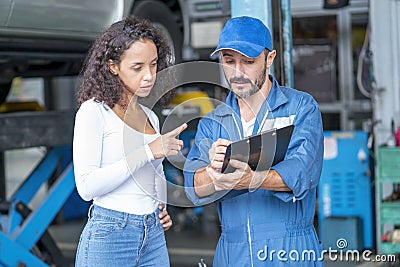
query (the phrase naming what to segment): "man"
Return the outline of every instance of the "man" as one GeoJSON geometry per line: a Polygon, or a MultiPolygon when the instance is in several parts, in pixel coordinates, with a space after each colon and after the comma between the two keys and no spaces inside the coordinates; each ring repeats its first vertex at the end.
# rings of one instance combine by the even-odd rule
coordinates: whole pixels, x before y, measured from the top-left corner
{"type": "Polygon", "coordinates": [[[309,94],[279,85],[275,79],[268,74],[277,52],[272,49],[272,39],[269,30],[260,20],[249,17],[237,17],[228,21],[220,34],[219,43],[214,53],[218,52],[221,57],[224,73],[231,90],[225,104],[220,105],[199,122],[194,145],[189,153],[184,172],[186,193],[192,202],[197,205],[218,201],[218,211],[222,229],[222,233],[217,246],[213,266],[323,266],[321,247],[313,225],[317,186],[321,172],[323,156],[323,135],[321,115],[317,103],[309,94]],[[246,163],[231,159],[229,164],[236,169],[233,173],[220,173],[227,146],[232,142],[253,134],[274,128],[280,128],[294,124],[294,131],[284,160],[277,164],[267,171],[253,171],[246,163]]]}

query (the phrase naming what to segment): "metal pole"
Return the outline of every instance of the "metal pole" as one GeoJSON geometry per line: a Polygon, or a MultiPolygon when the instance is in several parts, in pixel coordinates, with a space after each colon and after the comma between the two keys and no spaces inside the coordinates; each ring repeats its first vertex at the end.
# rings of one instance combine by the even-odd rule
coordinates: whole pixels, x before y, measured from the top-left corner
{"type": "Polygon", "coordinates": [[[6,200],[6,185],[5,168],[5,162],[4,151],[0,151],[0,202],[4,200],[6,200]]]}
{"type": "Polygon", "coordinates": [[[285,85],[289,87],[293,87],[294,83],[293,73],[292,52],[292,23],[290,5],[290,0],[281,0],[282,19],[283,29],[283,37],[284,61],[283,65],[285,77],[285,85]]]}

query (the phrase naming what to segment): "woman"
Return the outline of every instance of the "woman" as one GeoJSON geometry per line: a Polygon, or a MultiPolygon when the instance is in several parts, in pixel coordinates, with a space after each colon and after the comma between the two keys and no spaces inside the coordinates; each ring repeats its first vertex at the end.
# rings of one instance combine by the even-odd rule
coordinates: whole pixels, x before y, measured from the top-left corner
{"type": "Polygon", "coordinates": [[[161,136],[159,132],[159,122],[153,111],[138,103],[139,98],[148,96],[155,82],[155,73],[169,67],[172,56],[171,51],[157,29],[148,21],[134,17],[129,17],[124,20],[114,23],[95,41],[86,59],[82,82],[78,92],[78,111],[76,115],[73,146],[73,158],[76,184],[78,192],[85,201],[94,201],[88,213],[89,218],[80,237],[76,258],[76,266],[169,266],[169,261],[164,232],[171,227],[172,222],[165,208],[166,196],[166,186],[162,163],[164,157],[177,154],[183,148],[183,141],[174,138],[186,128],[185,124],[168,133],[161,136]]]}

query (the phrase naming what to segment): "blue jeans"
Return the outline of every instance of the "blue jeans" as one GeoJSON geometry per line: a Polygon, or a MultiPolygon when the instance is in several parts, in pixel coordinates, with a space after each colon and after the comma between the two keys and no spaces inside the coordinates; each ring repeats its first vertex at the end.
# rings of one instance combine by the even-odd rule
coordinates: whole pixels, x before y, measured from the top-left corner
{"type": "Polygon", "coordinates": [[[131,266],[170,266],[168,253],[163,229],[158,216],[159,210],[147,215],[135,215],[112,210],[93,205],[89,210],[89,218],[83,230],[79,242],[76,257],[75,266],[84,267],[116,266],[120,267],[131,266]]]}

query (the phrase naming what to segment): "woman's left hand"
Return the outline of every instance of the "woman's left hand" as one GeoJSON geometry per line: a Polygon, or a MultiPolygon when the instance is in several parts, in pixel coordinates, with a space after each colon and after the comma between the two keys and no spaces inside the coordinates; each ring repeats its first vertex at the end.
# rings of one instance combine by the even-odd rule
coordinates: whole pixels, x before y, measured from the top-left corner
{"type": "Polygon", "coordinates": [[[162,212],[159,214],[160,222],[161,223],[164,230],[165,231],[167,231],[172,225],[172,220],[170,216],[167,211],[168,210],[164,210],[165,206],[165,204],[161,204],[160,203],[159,208],[162,212]]]}

